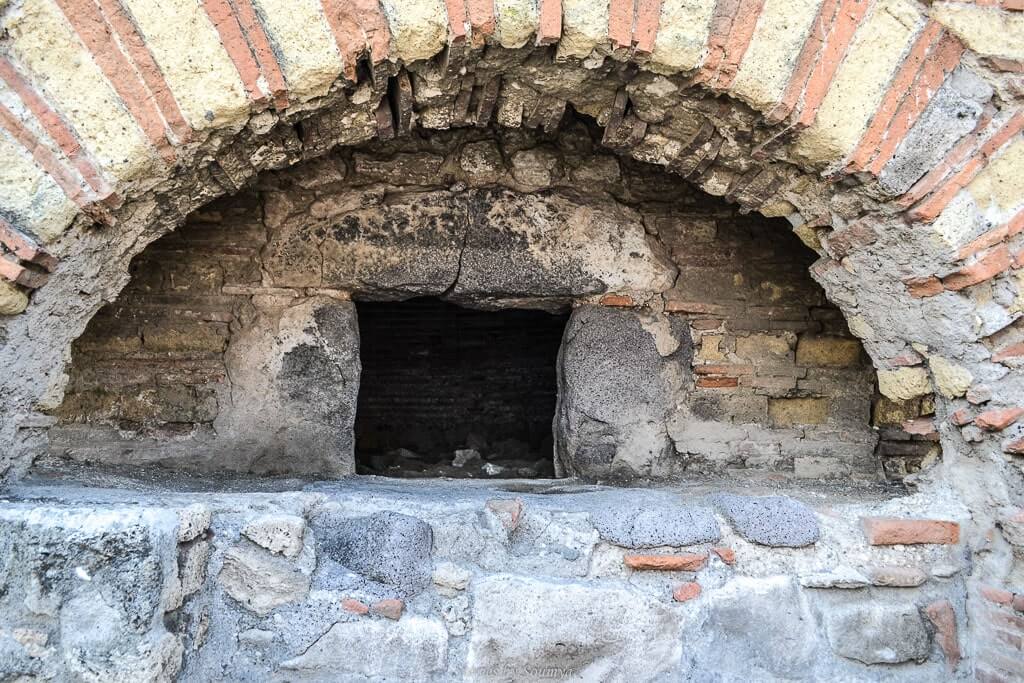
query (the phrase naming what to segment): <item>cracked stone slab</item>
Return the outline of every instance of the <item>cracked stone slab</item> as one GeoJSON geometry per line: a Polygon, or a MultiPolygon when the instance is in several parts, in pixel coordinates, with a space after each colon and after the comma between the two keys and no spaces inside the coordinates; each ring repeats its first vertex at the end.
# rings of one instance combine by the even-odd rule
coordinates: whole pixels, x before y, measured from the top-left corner
{"type": "Polygon", "coordinates": [[[591,521],[603,540],[627,548],[647,548],[661,546],[684,546],[700,543],[718,541],[721,537],[721,532],[717,521],[709,508],[683,505],[673,506],[658,505],[637,507],[606,507],[590,513],[591,521]]]}
{"type": "Polygon", "coordinates": [[[726,517],[732,527],[747,541],[773,547],[803,547],[814,543],[820,538],[820,530],[815,513],[805,504],[786,496],[749,497],[731,494],[718,494],[709,499],[718,511],[726,517]]]}

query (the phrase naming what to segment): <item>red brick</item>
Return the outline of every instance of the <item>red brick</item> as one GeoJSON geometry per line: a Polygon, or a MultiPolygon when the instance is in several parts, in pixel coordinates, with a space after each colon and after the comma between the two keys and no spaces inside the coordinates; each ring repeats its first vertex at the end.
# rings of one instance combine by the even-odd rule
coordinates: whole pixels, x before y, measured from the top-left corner
{"type": "Polygon", "coordinates": [[[637,0],[636,17],[633,38],[636,55],[647,55],[653,52],[655,42],[660,21],[660,16],[662,5],[662,0],[637,0]]]}
{"type": "Polygon", "coordinates": [[[981,256],[974,264],[967,266],[952,274],[942,279],[943,286],[949,290],[958,291],[970,286],[981,283],[992,278],[1011,267],[1011,258],[1009,250],[1006,245],[1000,245],[981,256]]]}
{"type": "Polygon", "coordinates": [[[779,103],[767,114],[767,119],[773,123],[783,120],[793,111],[813,70],[839,6],[839,0],[823,0],[812,24],[810,33],[806,39],[797,58],[796,64],[790,76],[779,103]]]}
{"type": "Polygon", "coordinates": [[[1001,362],[1005,360],[1016,359],[1024,357],[1024,342],[1020,342],[1018,343],[1009,345],[1002,348],[994,353],[990,359],[994,362],[1001,362]]]}
{"type": "Polygon", "coordinates": [[[880,175],[886,163],[891,159],[900,143],[922,114],[930,101],[932,96],[940,87],[948,74],[957,66],[964,51],[964,46],[956,36],[946,33],[941,36],[926,60],[911,90],[900,105],[893,118],[884,140],[879,146],[877,156],[867,169],[876,176],[880,175]]]}
{"type": "Polygon", "coordinates": [[[864,133],[847,166],[847,170],[851,172],[865,169],[876,154],[892,122],[900,103],[910,96],[911,89],[933,43],[942,31],[942,25],[930,18],[924,30],[919,34],[911,50],[899,69],[867,129],[864,133]]]}
{"type": "Polygon", "coordinates": [[[1007,408],[1000,408],[984,411],[975,418],[974,423],[981,428],[990,431],[1001,431],[1013,424],[1024,414],[1024,408],[1016,407],[1011,407],[1007,408]]]}
{"type": "Polygon", "coordinates": [[[920,417],[904,422],[902,426],[903,431],[909,434],[921,436],[928,436],[936,434],[936,431],[932,417],[920,417]]]}
{"type": "Polygon", "coordinates": [[[1003,446],[1003,452],[1013,455],[1024,455],[1024,438],[1020,438],[1009,442],[1003,446]]]}
{"type": "Polygon", "coordinates": [[[465,42],[467,33],[466,31],[467,17],[465,0],[445,0],[449,25],[449,42],[453,45],[457,45],[465,42]]]}
{"type": "Polygon", "coordinates": [[[493,514],[500,519],[507,531],[512,532],[516,530],[520,524],[524,507],[522,499],[518,498],[510,499],[489,499],[484,506],[493,514]]]}
{"type": "Polygon", "coordinates": [[[354,14],[354,9],[347,0],[321,0],[325,17],[330,28],[343,62],[343,71],[347,80],[353,82],[357,79],[356,68],[358,60],[365,47],[365,42],[362,30],[354,14]]]}
{"type": "Polygon", "coordinates": [[[606,294],[598,301],[601,305],[613,307],[632,307],[636,305],[632,298],[628,295],[614,294],[606,294]]]}
{"type": "Polygon", "coordinates": [[[693,366],[694,373],[700,375],[718,375],[729,376],[748,375],[753,374],[753,367],[748,365],[728,364],[722,364],[714,365],[711,364],[707,365],[697,365],[693,366]]]}
{"type": "Polygon", "coordinates": [[[971,410],[968,408],[961,408],[950,415],[950,421],[955,425],[959,427],[965,426],[973,421],[973,416],[971,410]]]}
{"type": "Polygon", "coordinates": [[[610,0],[608,7],[608,36],[614,48],[629,48],[632,44],[633,21],[634,5],[633,0],[610,0]]]}
{"type": "Polygon", "coordinates": [[[738,71],[738,67],[750,44],[758,19],[763,8],[764,0],[739,0],[739,4],[733,17],[728,36],[723,47],[723,59],[717,70],[716,79],[709,85],[719,89],[727,89],[732,83],[738,71]]]}
{"type": "Polygon", "coordinates": [[[555,43],[560,39],[562,30],[562,13],[561,0],[540,0],[539,15],[539,24],[536,39],[537,45],[549,45],[555,43]]]}
{"type": "Polygon", "coordinates": [[[960,528],[958,523],[950,521],[925,519],[870,517],[866,517],[861,519],[867,542],[872,545],[950,544],[958,544],[960,528]]]}
{"type": "Polygon", "coordinates": [[[99,6],[92,0],[57,0],[58,5],[93,58],[124,103],[126,109],[139,126],[148,140],[166,161],[171,162],[175,157],[175,152],[166,136],[163,119],[152,97],[135,68],[114,38],[99,6]]]}
{"type": "Polygon", "coordinates": [[[907,214],[913,219],[929,222],[938,217],[956,194],[971,181],[986,165],[989,158],[1024,128],[1024,112],[1017,112],[994,134],[984,142],[971,158],[966,161],[961,169],[953,174],[944,185],[936,190],[907,214]]]}
{"type": "Polygon", "coordinates": [[[98,166],[90,157],[79,142],[74,132],[43,98],[40,93],[29,84],[6,57],[0,56],[0,77],[15,93],[26,107],[33,114],[44,130],[70,160],[90,188],[100,197],[105,197],[111,194],[111,189],[103,178],[98,166]]]}
{"type": "Polygon", "coordinates": [[[936,631],[936,640],[943,652],[950,671],[955,671],[961,659],[961,652],[959,644],[955,612],[949,600],[939,600],[926,606],[924,610],[926,615],[935,627],[936,631]]]}
{"type": "Polygon", "coordinates": [[[0,243],[21,260],[39,265],[51,273],[58,263],[57,259],[44,250],[33,240],[20,232],[0,215],[0,243]]]}
{"type": "Polygon", "coordinates": [[[908,208],[912,206],[935,189],[953,170],[973,153],[977,147],[981,134],[991,122],[992,116],[991,110],[985,110],[972,131],[951,150],[942,161],[911,187],[897,202],[902,208],[908,208]]]}
{"type": "Polygon", "coordinates": [[[351,598],[342,599],[341,605],[343,610],[354,614],[361,615],[367,614],[370,609],[366,604],[358,600],[351,598]]]}
{"type": "Polygon", "coordinates": [[[264,100],[266,96],[259,84],[261,69],[252,52],[239,23],[228,0],[202,0],[202,6],[218,33],[225,50],[232,61],[251,100],[258,103],[264,100]]]}
{"type": "Polygon", "coordinates": [[[732,377],[702,377],[697,380],[696,385],[698,388],[715,389],[738,388],[739,382],[738,378],[732,377]]]}
{"type": "Polygon", "coordinates": [[[493,0],[467,0],[466,4],[468,8],[469,15],[472,31],[472,44],[479,47],[483,45],[485,37],[494,34],[496,27],[493,0]]]}
{"type": "Polygon", "coordinates": [[[399,599],[385,599],[375,603],[370,606],[369,610],[372,614],[394,620],[399,620],[404,610],[404,602],[399,599]]]}
{"type": "Polygon", "coordinates": [[[687,582],[679,585],[673,592],[673,599],[677,602],[685,602],[696,598],[700,595],[702,590],[700,584],[696,582],[687,582]]]}
{"type": "Polygon", "coordinates": [[[728,547],[713,547],[712,552],[716,555],[726,564],[731,566],[735,564],[736,558],[735,550],[728,547]]]}
{"type": "Polygon", "coordinates": [[[279,63],[261,23],[250,0],[232,0],[237,17],[269,88],[277,109],[282,110],[288,107],[288,102],[287,86],[279,63]]]}
{"type": "Polygon", "coordinates": [[[931,276],[926,277],[916,278],[903,281],[909,292],[913,298],[923,298],[933,296],[943,292],[944,288],[942,282],[937,277],[931,276]]]}
{"type": "Polygon", "coordinates": [[[652,555],[628,554],[624,557],[625,564],[633,570],[687,571],[697,571],[704,567],[708,558],[707,554],[652,555]]]}
{"type": "Polygon", "coordinates": [[[839,0],[839,5],[819,58],[813,63],[804,93],[803,105],[799,119],[799,125],[808,126],[815,120],[817,112],[827,93],[832,80],[842,61],[857,29],[872,3],[861,0],[839,0]]]}
{"type": "Polygon", "coordinates": [[[1014,595],[1011,591],[989,586],[981,586],[980,592],[983,597],[991,602],[1003,605],[1009,605],[1013,602],[1014,595]]]}

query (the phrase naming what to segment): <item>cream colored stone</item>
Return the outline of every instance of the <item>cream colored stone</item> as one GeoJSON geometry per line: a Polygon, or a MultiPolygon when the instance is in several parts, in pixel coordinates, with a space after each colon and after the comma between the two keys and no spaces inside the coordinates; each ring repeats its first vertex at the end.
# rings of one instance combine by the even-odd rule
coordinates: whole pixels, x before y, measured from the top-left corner
{"type": "Polygon", "coordinates": [[[752,38],[730,90],[735,95],[756,107],[766,110],[780,100],[818,10],[822,0],[766,0],[760,15],[752,38]]]}
{"type": "Polygon", "coordinates": [[[28,296],[17,287],[6,280],[0,280],[0,315],[15,315],[24,311],[28,304],[28,296]]]}
{"type": "Polygon", "coordinates": [[[496,23],[495,38],[502,47],[513,49],[524,46],[536,32],[539,24],[539,15],[536,0],[494,0],[494,8],[496,23]]]}
{"type": "Polygon", "coordinates": [[[6,44],[9,54],[33,76],[38,85],[44,89],[51,101],[83,138],[83,142],[104,169],[119,179],[133,179],[149,173],[158,162],[155,153],[107,80],[57,7],[48,0],[25,0],[18,10],[5,14],[0,30],[8,32],[10,39],[6,44]]]}
{"type": "Polygon", "coordinates": [[[816,120],[798,139],[794,149],[796,154],[812,163],[836,162],[853,150],[883,98],[893,75],[902,62],[910,43],[915,37],[924,20],[914,3],[909,0],[880,0],[859,27],[847,54],[839,68],[818,111],[816,120]]]}
{"type": "Polygon", "coordinates": [[[1019,136],[1011,143],[983,169],[967,187],[981,211],[994,208],[1003,213],[1012,212],[1024,202],[1024,139],[1019,136]]]}
{"type": "Polygon", "coordinates": [[[938,2],[933,5],[931,15],[937,21],[947,27],[965,42],[971,50],[983,55],[992,55],[1015,60],[1024,60],[1024,15],[1018,12],[1010,12],[1002,11],[995,7],[981,7],[972,3],[952,2],[938,2]]]}
{"type": "Polygon", "coordinates": [[[608,13],[608,4],[591,0],[562,0],[563,30],[557,53],[558,58],[584,58],[590,55],[598,46],[607,45],[608,13]]]}
{"type": "Polygon", "coordinates": [[[408,63],[429,59],[441,51],[446,44],[448,28],[447,12],[443,0],[382,0],[382,5],[389,22],[392,38],[390,53],[390,58],[408,63]]]}
{"type": "Polygon", "coordinates": [[[659,73],[668,74],[695,69],[700,65],[707,53],[706,46],[709,34],[711,18],[716,4],[714,0],[664,0],[661,11],[659,27],[649,66],[651,70],[659,73]]]}
{"type": "Polygon", "coordinates": [[[0,206],[8,218],[21,229],[32,233],[44,244],[58,237],[72,222],[78,211],[76,205],[69,200],[57,184],[35,164],[30,154],[4,131],[0,130],[0,193],[0,206]]]}
{"type": "Polygon", "coordinates": [[[723,361],[727,358],[721,350],[721,344],[724,339],[723,335],[702,335],[700,345],[697,355],[698,359],[704,361],[723,361]]]}
{"type": "Polygon", "coordinates": [[[237,71],[221,42],[218,34],[200,3],[193,0],[124,0],[125,5],[137,22],[156,61],[160,67],[188,122],[196,129],[215,128],[239,123],[249,116],[249,102],[237,71]]]}
{"type": "Polygon", "coordinates": [[[928,359],[937,391],[947,398],[955,398],[965,395],[973,380],[972,374],[965,368],[941,356],[933,355],[928,359]]]}
{"type": "Polygon", "coordinates": [[[874,330],[862,315],[856,314],[847,318],[847,323],[851,333],[861,339],[870,341],[875,339],[876,335],[874,330]]]}
{"type": "Polygon", "coordinates": [[[820,253],[823,250],[817,230],[805,224],[802,224],[793,228],[794,234],[808,247],[820,253]]]}
{"type": "Polygon", "coordinates": [[[290,98],[304,100],[325,95],[333,81],[337,78],[343,67],[342,60],[329,26],[324,16],[322,6],[318,0],[290,0],[286,3],[270,0],[253,0],[264,20],[264,25],[271,41],[277,49],[280,65],[288,86],[290,98]]]}
{"type": "Polygon", "coordinates": [[[923,367],[910,367],[891,370],[878,370],[879,391],[886,397],[894,401],[904,401],[932,393],[932,387],[926,371],[923,367]]]}

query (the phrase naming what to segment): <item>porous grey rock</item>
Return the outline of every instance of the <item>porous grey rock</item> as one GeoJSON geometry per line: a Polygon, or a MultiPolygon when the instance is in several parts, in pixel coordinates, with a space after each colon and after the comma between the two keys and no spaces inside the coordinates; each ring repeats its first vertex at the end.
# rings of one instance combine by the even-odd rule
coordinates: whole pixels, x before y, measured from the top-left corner
{"type": "Polygon", "coordinates": [[[280,664],[280,669],[287,672],[286,680],[389,680],[418,681],[427,680],[446,667],[448,644],[448,633],[440,621],[414,616],[408,616],[398,621],[371,619],[336,623],[303,653],[280,664]]]}
{"type": "Polygon", "coordinates": [[[391,511],[378,512],[367,517],[345,518],[332,510],[314,517],[313,524],[319,546],[326,555],[347,568],[368,578],[394,588],[404,595],[415,594],[429,585],[432,571],[431,554],[433,537],[430,525],[415,517],[391,511]]]}
{"type": "Polygon", "coordinates": [[[705,507],[681,505],[652,505],[636,507],[604,506],[590,514],[591,521],[603,540],[627,548],[641,548],[661,546],[682,546],[719,540],[721,536],[719,525],[711,510],[705,507]]]}
{"type": "Polygon", "coordinates": [[[802,594],[788,577],[755,578],[737,577],[721,588],[702,592],[707,611],[706,616],[687,645],[688,663],[692,674],[714,672],[724,680],[793,680],[805,677],[812,668],[820,648],[816,621],[802,594]]]}
{"type": "Polygon", "coordinates": [[[712,503],[727,519],[736,532],[748,541],[772,547],[802,547],[816,542],[820,536],[819,527],[815,513],[806,504],[785,496],[750,497],[731,494],[718,494],[711,497],[712,503]]]}
{"type": "Polygon", "coordinates": [[[632,590],[575,582],[548,581],[509,575],[494,575],[475,583],[472,630],[467,659],[467,676],[474,681],[536,680],[546,675],[557,680],[645,681],[654,679],[674,669],[681,655],[680,625],[671,609],[646,595],[632,590]]]}
{"type": "Polygon", "coordinates": [[[930,638],[916,606],[909,604],[872,603],[868,604],[838,606],[826,612],[825,621],[828,638],[835,652],[842,656],[868,664],[894,664],[910,661],[924,661],[930,653],[930,638]]]}
{"type": "Polygon", "coordinates": [[[298,601],[307,594],[310,584],[310,576],[297,564],[250,545],[238,544],[225,552],[222,568],[218,576],[218,581],[226,593],[247,609],[262,616],[283,605],[298,601]]]}
{"type": "Polygon", "coordinates": [[[207,505],[195,503],[178,510],[179,525],[178,530],[178,542],[184,542],[191,541],[207,531],[212,521],[212,511],[207,505]]]}
{"type": "Polygon", "coordinates": [[[675,451],[666,429],[666,420],[682,390],[680,380],[688,374],[692,349],[690,336],[683,319],[666,316],[648,316],[631,311],[586,305],[575,309],[567,325],[558,362],[559,395],[555,421],[556,471],[563,476],[575,476],[587,479],[624,478],[653,475],[672,460],[675,451]],[[613,358],[606,352],[610,347],[621,350],[613,358]]]}
{"type": "Polygon", "coordinates": [[[298,555],[303,547],[303,538],[306,526],[305,521],[302,517],[296,515],[280,514],[270,514],[261,516],[247,524],[242,530],[242,534],[257,544],[276,554],[280,554],[290,558],[298,555]]]}

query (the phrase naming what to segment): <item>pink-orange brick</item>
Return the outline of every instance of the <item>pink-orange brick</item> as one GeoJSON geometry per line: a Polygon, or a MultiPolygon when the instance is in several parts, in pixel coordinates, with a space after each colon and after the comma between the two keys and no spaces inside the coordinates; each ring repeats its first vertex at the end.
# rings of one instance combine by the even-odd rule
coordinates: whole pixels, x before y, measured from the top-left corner
{"type": "Polygon", "coordinates": [[[627,554],[624,558],[625,564],[632,569],[639,570],[684,571],[696,571],[702,568],[707,560],[707,554],[653,555],[627,554]]]}
{"type": "Polygon", "coordinates": [[[958,523],[944,520],[874,517],[866,517],[861,519],[864,532],[869,544],[874,545],[950,544],[959,543],[960,528],[958,523]]]}

